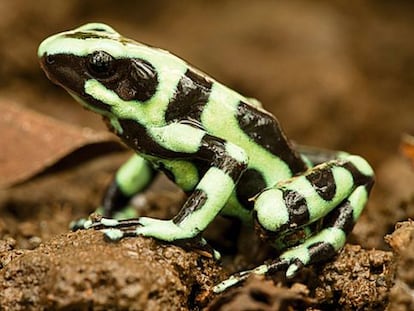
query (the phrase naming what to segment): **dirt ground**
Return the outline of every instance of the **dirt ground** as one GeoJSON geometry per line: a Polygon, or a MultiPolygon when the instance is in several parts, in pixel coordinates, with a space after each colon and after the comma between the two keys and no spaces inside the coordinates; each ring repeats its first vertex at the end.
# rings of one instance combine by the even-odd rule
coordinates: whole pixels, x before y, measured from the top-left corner
{"type": "MultiPolygon", "coordinates": [[[[409,1],[246,1],[154,1],[132,3],[125,1],[34,1],[0,1],[0,107],[4,107],[0,119],[0,185],[17,179],[13,186],[0,188],[0,310],[386,310],[414,310],[414,223],[409,219],[414,217],[414,166],[400,154],[401,135],[414,132],[414,4],[409,1]],[[212,294],[212,286],[233,272],[257,265],[271,258],[272,252],[251,234],[229,220],[218,219],[207,229],[206,238],[224,255],[221,264],[199,252],[145,238],[125,239],[118,243],[107,243],[98,231],[69,232],[68,225],[74,219],[86,216],[99,205],[100,198],[114,171],[130,154],[102,133],[105,128],[99,117],[82,109],[62,90],[49,82],[39,68],[36,53],[39,42],[49,35],[91,21],[105,22],[131,38],[170,50],[227,85],[250,97],[258,98],[268,110],[276,115],[289,137],[295,142],[330,149],[339,149],[364,156],[375,168],[376,182],[369,203],[344,248],[333,261],[305,269],[296,279],[287,281],[279,274],[268,280],[259,277],[251,278],[241,286],[219,295],[212,294]],[[18,119],[6,120],[10,107],[20,107],[26,120],[31,110],[54,119],[47,131],[38,126],[19,128],[21,134],[12,136],[22,124],[18,119]],[[57,144],[70,133],[83,137],[76,145],[73,138],[57,151],[57,144]],[[84,135],[86,127],[93,130],[102,144],[84,135]],[[24,173],[20,179],[14,178],[18,169],[24,173]],[[10,173],[10,163],[19,163],[10,173]]],[[[133,203],[141,214],[170,219],[183,203],[183,194],[162,177],[147,191],[133,199],[133,203]]]]}

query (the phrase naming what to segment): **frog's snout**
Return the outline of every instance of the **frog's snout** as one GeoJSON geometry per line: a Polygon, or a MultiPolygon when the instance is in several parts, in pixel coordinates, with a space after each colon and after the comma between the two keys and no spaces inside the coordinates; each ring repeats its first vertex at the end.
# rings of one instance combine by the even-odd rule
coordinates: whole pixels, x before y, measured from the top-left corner
{"type": "Polygon", "coordinates": [[[77,94],[83,94],[84,88],[84,83],[87,78],[85,72],[82,60],[78,58],[71,55],[61,54],[49,54],[45,52],[39,59],[40,65],[43,70],[48,78],[50,80],[54,83],[63,87],[68,90],[77,94]]]}
{"type": "Polygon", "coordinates": [[[50,80],[55,83],[58,81],[58,78],[56,74],[53,74],[54,71],[53,68],[56,62],[55,57],[52,55],[48,55],[45,53],[44,55],[39,58],[39,62],[42,69],[50,80]]]}

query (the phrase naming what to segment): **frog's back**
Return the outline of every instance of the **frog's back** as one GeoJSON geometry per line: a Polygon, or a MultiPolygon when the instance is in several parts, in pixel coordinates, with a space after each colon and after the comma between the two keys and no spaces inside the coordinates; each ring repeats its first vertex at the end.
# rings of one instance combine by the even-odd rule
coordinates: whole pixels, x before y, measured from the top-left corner
{"type": "Polygon", "coordinates": [[[271,114],[257,106],[255,102],[239,94],[217,82],[214,82],[209,100],[206,105],[201,116],[201,121],[206,131],[217,137],[221,137],[241,147],[247,152],[249,159],[249,168],[261,171],[264,176],[267,185],[271,185],[280,180],[291,176],[305,169],[302,161],[298,155],[292,149],[287,139],[282,131],[278,122],[271,114]]]}

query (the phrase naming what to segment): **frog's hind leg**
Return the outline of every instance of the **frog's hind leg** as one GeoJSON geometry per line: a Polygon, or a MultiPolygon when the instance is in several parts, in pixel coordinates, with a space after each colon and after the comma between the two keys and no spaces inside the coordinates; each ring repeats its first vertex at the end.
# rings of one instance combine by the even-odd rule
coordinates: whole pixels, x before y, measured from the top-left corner
{"type": "Polygon", "coordinates": [[[305,173],[280,182],[273,187],[265,190],[256,198],[254,209],[255,216],[257,223],[263,232],[267,233],[271,236],[281,236],[286,233],[310,224],[322,219],[329,213],[337,207],[354,192],[357,187],[364,186],[368,189],[372,186],[373,180],[373,171],[367,162],[360,156],[346,155],[342,158],[323,163],[310,169],[305,173]]]}
{"type": "MultiPolygon", "coordinates": [[[[280,256],[279,260],[288,264],[286,275],[289,278],[293,277],[304,266],[325,261],[334,256],[345,244],[347,235],[351,232],[365,205],[368,199],[369,192],[371,185],[363,185],[356,188],[349,197],[324,218],[322,228],[319,232],[316,233],[301,244],[286,251],[280,256]]],[[[272,271],[272,263],[268,268],[272,271]]]]}
{"type": "Polygon", "coordinates": [[[362,211],[367,201],[369,192],[373,183],[373,174],[372,170],[365,160],[357,156],[344,155],[342,158],[324,163],[313,168],[303,175],[295,177],[261,193],[255,203],[255,210],[257,225],[262,235],[277,237],[276,241],[296,231],[301,231],[305,234],[298,240],[301,244],[291,248],[282,253],[279,259],[269,264],[262,265],[252,270],[242,272],[219,284],[213,289],[218,293],[245,279],[252,273],[264,275],[277,271],[286,270],[286,277],[292,277],[304,266],[329,259],[345,244],[346,238],[362,211]],[[320,222],[319,226],[314,225],[320,222]]]}

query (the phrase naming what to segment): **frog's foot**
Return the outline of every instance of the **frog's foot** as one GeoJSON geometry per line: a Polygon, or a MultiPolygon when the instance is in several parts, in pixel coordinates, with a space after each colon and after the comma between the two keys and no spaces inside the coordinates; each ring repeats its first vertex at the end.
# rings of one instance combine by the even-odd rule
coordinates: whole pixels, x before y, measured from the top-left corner
{"type": "Polygon", "coordinates": [[[143,217],[131,219],[119,220],[110,218],[101,217],[90,220],[85,226],[97,230],[101,230],[108,241],[117,241],[123,238],[140,236],[152,237],[163,241],[172,242],[185,248],[190,248],[207,257],[212,257],[216,259],[220,259],[220,253],[211,247],[203,237],[199,234],[194,235],[192,232],[188,232],[177,225],[171,220],[163,220],[146,217],[143,217]]]}
{"type": "Polygon", "coordinates": [[[288,271],[292,267],[295,269],[301,265],[301,261],[298,259],[296,260],[280,259],[269,264],[264,264],[257,267],[253,269],[239,272],[231,276],[227,279],[221,282],[213,287],[213,292],[217,293],[221,293],[229,288],[240,284],[248,278],[251,274],[260,275],[267,275],[279,271],[288,271]]]}
{"type": "MultiPolygon", "coordinates": [[[[122,230],[122,232],[127,233],[130,228],[135,228],[141,226],[140,219],[141,218],[137,218],[118,220],[119,219],[104,217],[95,213],[90,215],[89,219],[84,223],[84,229],[90,229],[101,230],[105,233],[105,230],[122,230]]],[[[118,240],[117,238],[112,240],[118,240]]],[[[129,236],[128,234],[124,236],[129,236]]]]}
{"type": "Polygon", "coordinates": [[[99,208],[87,218],[83,218],[72,221],[69,226],[70,230],[74,231],[95,228],[95,226],[99,227],[99,225],[110,226],[115,220],[124,219],[128,219],[133,218],[138,216],[137,210],[131,206],[127,206],[120,210],[113,213],[113,218],[106,217],[102,216],[104,213],[103,208],[99,208]]]}
{"type": "Polygon", "coordinates": [[[102,219],[111,219],[109,218],[105,218],[99,213],[95,212],[91,214],[90,213],[89,218],[83,218],[75,220],[70,223],[69,227],[72,231],[83,230],[89,229],[93,227],[95,223],[100,223],[102,219]]]}
{"type": "Polygon", "coordinates": [[[75,231],[80,230],[84,230],[89,229],[93,227],[95,223],[99,223],[103,219],[111,219],[109,218],[104,218],[101,214],[94,212],[87,219],[85,218],[78,219],[71,222],[69,226],[70,230],[75,231]]]}
{"type": "MultiPolygon", "coordinates": [[[[251,270],[241,272],[217,285],[213,289],[214,292],[219,293],[234,285],[238,284],[246,279],[250,274],[265,275],[269,275],[278,271],[285,271],[286,278],[290,279],[296,276],[301,270],[305,266],[321,262],[333,257],[343,246],[346,240],[346,234],[341,228],[333,227],[328,227],[323,229],[314,235],[306,239],[303,243],[289,249],[282,253],[279,259],[269,264],[264,264],[251,270]]],[[[349,205],[347,201],[341,206],[339,215],[343,215],[347,212],[349,205]]],[[[365,190],[361,187],[359,193],[365,190]]],[[[340,217],[339,221],[343,220],[340,217]]]]}

